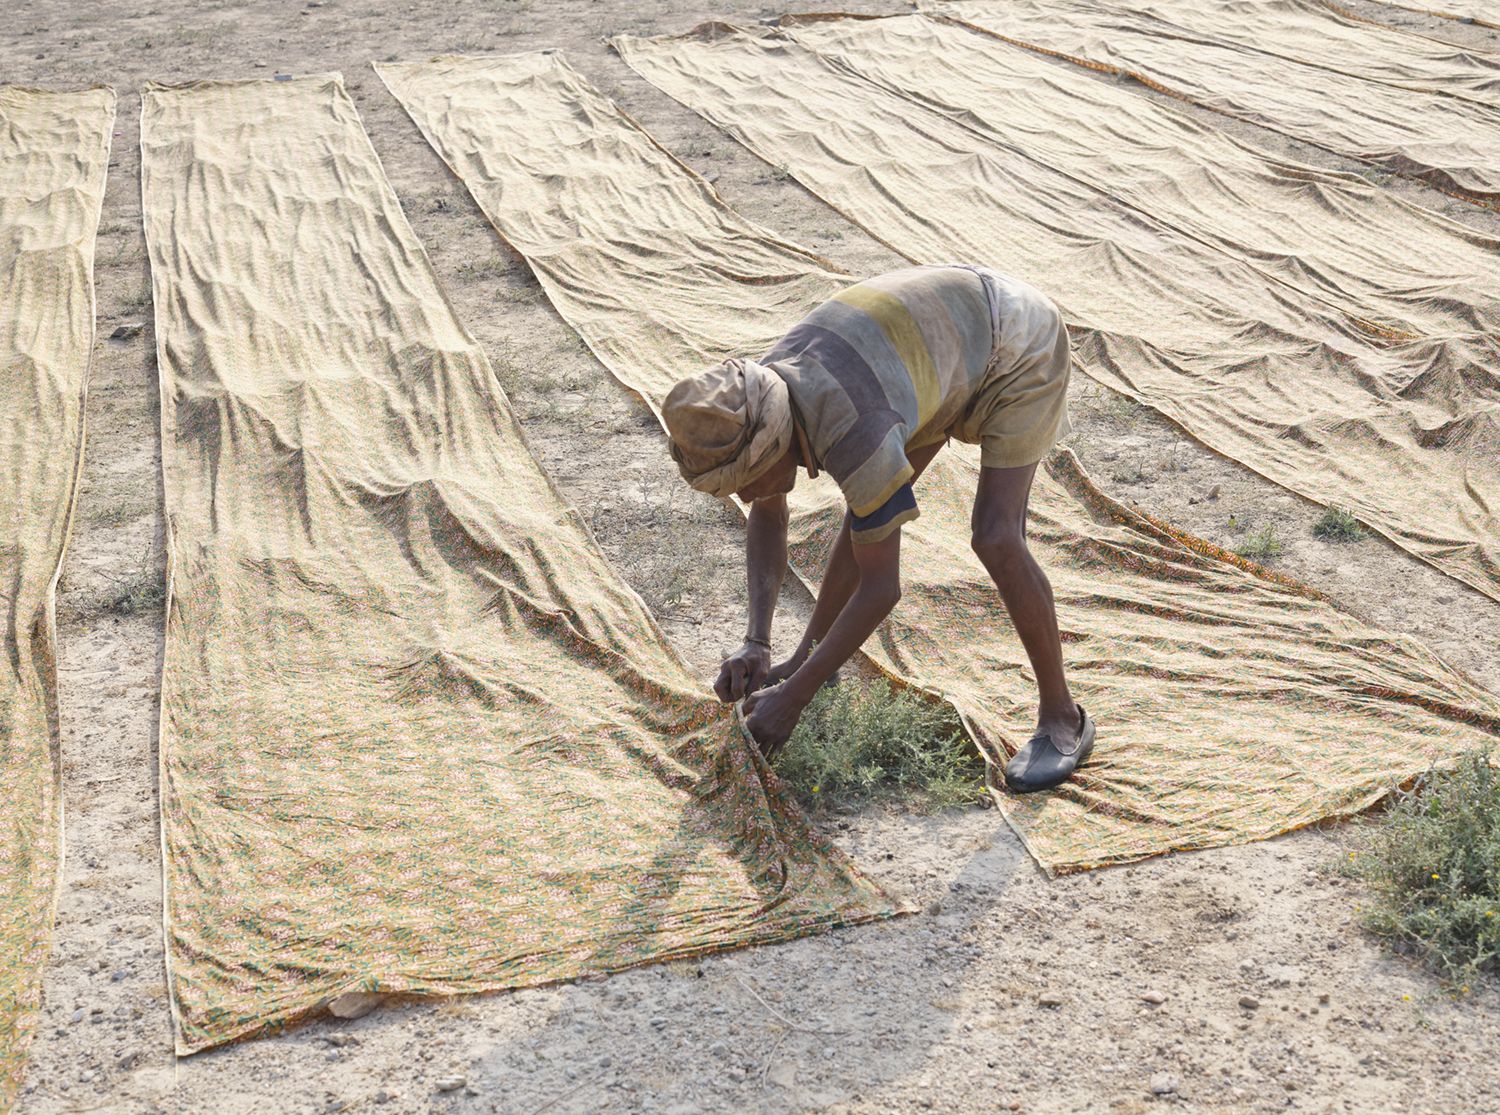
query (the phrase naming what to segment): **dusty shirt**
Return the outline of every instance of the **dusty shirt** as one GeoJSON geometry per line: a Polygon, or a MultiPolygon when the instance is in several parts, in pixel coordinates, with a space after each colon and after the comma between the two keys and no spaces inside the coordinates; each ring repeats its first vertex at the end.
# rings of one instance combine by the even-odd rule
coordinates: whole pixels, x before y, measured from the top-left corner
{"type": "Polygon", "coordinates": [[[816,463],[840,485],[854,519],[854,541],[871,543],[918,515],[910,485],[913,475],[906,452],[944,439],[982,383],[995,346],[991,312],[981,279],[971,269],[949,266],[925,266],[894,271],[850,286],[816,308],[788,332],[760,361],[787,382],[795,414],[808,438],[816,463]]]}

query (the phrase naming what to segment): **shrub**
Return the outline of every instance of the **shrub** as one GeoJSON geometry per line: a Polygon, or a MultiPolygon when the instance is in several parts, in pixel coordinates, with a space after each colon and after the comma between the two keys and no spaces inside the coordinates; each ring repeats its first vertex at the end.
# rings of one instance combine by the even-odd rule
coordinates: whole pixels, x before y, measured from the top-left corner
{"type": "Polygon", "coordinates": [[[851,807],[882,798],[907,798],[924,807],[941,808],[972,804],[984,799],[983,763],[950,707],[909,690],[897,690],[884,680],[865,684],[847,681],[824,689],[812,700],[778,762],[778,772],[789,782],[805,804],[814,807],[851,807]]]}
{"type": "Polygon", "coordinates": [[[1284,548],[1273,525],[1269,525],[1251,533],[1235,548],[1235,552],[1240,556],[1253,561],[1262,562],[1269,562],[1280,556],[1284,548]]]}
{"type": "Polygon", "coordinates": [[[1366,537],[1368,533],[1351,512],[1344,508],[1329,507],[1313,526],[1312,531],[1315,536],[1326,541],[1342,542],[1347,541],[1357,541],[1366,537]]]}
{"type": "Polygon", "coordinates": [[[1420,956],[1454,985],[1464,985],[1479,972],[1500,972],[1500,772],[1492,768],[1488,754],[1476,753],[1462,759],[1452,771],[1426,773],[1411,791],[1401,794],[1384,824],[1376,829],[1367,848],[1353,857],[1354,872],[1372,890],[1372,906],[1363,914],[1366,927],[1399,950],[1420,956]]]}

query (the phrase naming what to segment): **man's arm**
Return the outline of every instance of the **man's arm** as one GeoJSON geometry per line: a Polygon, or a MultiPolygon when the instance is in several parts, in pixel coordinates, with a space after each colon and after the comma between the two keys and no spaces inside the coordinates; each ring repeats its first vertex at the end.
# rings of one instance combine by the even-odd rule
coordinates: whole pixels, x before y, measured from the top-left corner
{"type": "Polygon", "coordinates": [[[823,640],[860,583],[860,570],[853,553],[850,515],[846,512],[840,531],[829,553],[822,578],[819,583],[814,607],[800,644],[789,658],[773,667],[767,681],[774,684],[787,679],[806,662],[814,647],[823,640]]]}
{"type": "Polygon", "coordinates": [[[870,544],[850,544],[851,556],[857,570],[857,584],[831,626],[810,656],[784,683],[752,694],[743,705],[748,727],[769,758],[786,742],[814,694],[863,644],[892,610],[901,596],[899,560],[900,529],[870,544]]]}
{"type": "Polygon", "coordinates": [[[751,504],[748,517],[746,544],[746,567],[749,601],[749,615],[745,643],[724,662],[714,688],[720,700],[726,702],[740,699],[759,687],[770,673],[770,639],[772,619],[787,567],[787,537],[789,514],[785,495],[779,495],[755,501],[751,504]]]}

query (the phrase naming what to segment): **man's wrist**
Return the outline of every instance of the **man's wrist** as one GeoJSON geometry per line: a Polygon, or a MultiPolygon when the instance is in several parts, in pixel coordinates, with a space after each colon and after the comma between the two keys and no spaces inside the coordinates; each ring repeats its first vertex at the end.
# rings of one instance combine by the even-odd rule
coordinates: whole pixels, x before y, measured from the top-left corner
{"type": "Polygon", "coordinates": [[[804,706],[810,702],[822,683],[814,678],[804,666],[800,666],[782,683],[782,687],[788,696],[804,706]]]}
{"type": "Polygon", "coordinates": [[[754,645],[762,647],[768,651],[772,649],[772,645],[769,638],[751,633],[746,633],[743,640],[746,645],[754,645]]]}

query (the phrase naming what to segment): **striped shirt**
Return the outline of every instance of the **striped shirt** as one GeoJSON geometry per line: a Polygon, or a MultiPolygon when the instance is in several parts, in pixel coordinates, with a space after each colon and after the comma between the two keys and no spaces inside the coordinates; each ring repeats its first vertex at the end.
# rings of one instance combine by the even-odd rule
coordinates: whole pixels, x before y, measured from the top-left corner
{"type": "Polygon", "coordinates": [[[944,440],[984,380],[995,346],[991,312],[983,284],[974,270],[953,266],[925,266],[895,271],[863,281],[834,295],[796,325],[759,361],[786,382],[796,418],[806,435],[816,464],[838,482],[852,514],[854,541],[873,543],[918,516],[907,452],[944,440]]]}

